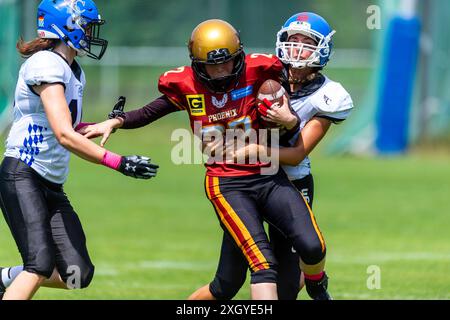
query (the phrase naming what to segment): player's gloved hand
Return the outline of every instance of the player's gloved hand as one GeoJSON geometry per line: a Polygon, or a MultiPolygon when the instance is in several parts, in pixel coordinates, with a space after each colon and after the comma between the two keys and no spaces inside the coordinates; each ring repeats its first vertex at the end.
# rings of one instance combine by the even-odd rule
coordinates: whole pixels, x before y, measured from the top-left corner
{"type": "Polygon", "coordinates": [[[156,176],[159,166],[151,163],[151,158],[135,155],[132,156],[122,156],[120,165],[118,171],[122,172],[124,175],[132,177],[139,179],[149,179],[156,176]]]}
{"type": "Polygon", "coordinates": [[[122,96],[120,96],[117,102],[110,113],[108,115],[108,119],[113,119],[119,117],[125,117],[124,107],[126,102],[126,97],[122,96]]]}
{"type": "MultiPolygon", "coordinates": [[[[120,96],[117,102],[110,113],[108,115],[108,119],[122,118],[126,118],[125,117],[124,107],[126,102],[126,97],[122,96],[120,96]]],[[[113,128],[112,133],[116,133],[114,132],[118,129],[114,129],[113,128]]]]}
{"type": "Polygon", "coordinates": [[[101,163],[106,166],[110,168],[118,171],[122,173],[127,176],[133,177],[139,179],[149,179],[156,176],[159,166],[155,164],[152,164],[150,158],[136,155],[128,156],[121,156],[106,150],[103,159],[101,163]]]}

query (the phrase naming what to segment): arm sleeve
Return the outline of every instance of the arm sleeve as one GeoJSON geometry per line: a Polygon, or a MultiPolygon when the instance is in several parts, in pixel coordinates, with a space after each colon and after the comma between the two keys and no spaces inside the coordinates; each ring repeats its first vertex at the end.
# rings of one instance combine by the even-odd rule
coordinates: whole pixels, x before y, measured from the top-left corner
{"type": "Polygon", "coordinates": [[[173,112],[180,111],[169,99],[167,96],[163,95],[150,103],[139,109],[131,111],[125,113],[124,123],[123,124],[122,129],[133,129],[142,127],[155,121],[163,117],[168,114],[173,112]]]}

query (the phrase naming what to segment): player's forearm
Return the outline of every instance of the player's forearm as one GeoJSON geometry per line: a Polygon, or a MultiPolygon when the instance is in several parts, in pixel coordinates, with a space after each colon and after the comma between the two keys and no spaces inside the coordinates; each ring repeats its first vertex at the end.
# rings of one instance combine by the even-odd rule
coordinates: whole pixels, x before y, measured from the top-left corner
{"type": "Polygon", "coordinates": [[[80,134],[72,130],[68,129],[60,132],[57,137],[59,143],[64,147],[70,151],[74,153],[80,157],[88,161],[99,164],[102,162],[105,153],[105,149],[101,147],[89,140],[84,137],[80,134]]]}
{"type": "Polygon", "coordinates": [[[280,148],[279,151],[279,156],[280,164],[285,165],[292,166],[296,166],[300,164],[305,158],[307,155],[307,153],[303,146],[298,146],[296,147],[280,148]]]}
{"type": "Polygon", "coordinates": [[[153,101],[141,108],[136,110],[130,111],[125,113],[125,117],[122,125],[121,126],[122,129],[133,129],[142,127],[151,123],[173,112],[179,111],[179,109],[171,103],[169,99],[165,96],[162,96],[153,101]]]}
{"type": "Polygon", "coordinates": [[[329,128],[331,124],[330,120],[314,118],[308,122],[308,123],[301,131],[294,147],[285,148],[281,148],[279,155],[280,163],[284,165],[296,166],[300,164],[314,149],[322,139],[325,135],[329,128]]]}
{"type": "Polygon", "coordinates": [[[67,130],[68,131],[62,131],[57,140],[66,148],[73,153],[86,160],[97,164],[101,164],[109,168],[120,172],[125,175],[135,178],[142,179],[149,179],[155,176],[157,172],[158,166],[151,163],[149,158],[147,157],[137,155],[127,156],[122,156],[109,151],[102,148],[97,145],[76,132],[67,130]]]}

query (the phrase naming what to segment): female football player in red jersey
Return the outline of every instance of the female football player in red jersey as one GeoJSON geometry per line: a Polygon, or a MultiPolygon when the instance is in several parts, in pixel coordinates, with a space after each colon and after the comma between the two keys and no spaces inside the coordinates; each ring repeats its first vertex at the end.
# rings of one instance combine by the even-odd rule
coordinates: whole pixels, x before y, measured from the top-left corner
{"type": "Polygon", "coordinates": [[[37,28],[39,38],[26,42],[19,40],[17,47],[20,54],[27,58],[20,70],[15,93],[14,120],[7,139],[5,155],[0,167],[0,207],[22,257],[24,267],[0,268],[0,299],[9,300],[31,299],[37,290],[42,286],[66,289],[78,289],[88,287],[95,273],[86,244],[86,238],[80,221],[64,191],[63,185],[68,176],[70,154],[73,153],[90,162],[103,165],[129,176],[146,179],[155,176],[157,166],[150,163],[148,158],[137,156],[123,157],[102,148],[76,132],[81,124],[83,89],[85,85],[84,72],[74,57],[86,55],[99,60],[107,48],[107,41],[99,37],[99,27],[104,23],[93,0],[77,1],[43,0],[38,7],[37,28]]]}
{"type": "MultiPolygon", "coordinates": [[[[86,128],[85,132],[88,137],[102,135],[104,143],[114,128],[132,129],[144,126],[171,112],[185,109],[189,114],[192,128],[199,122],[203,128],[205,133],[213,131],[224,133],[228,129],[240,128],[259,130],[259,117],[256,105],[256,93],[263,82],[268,79],[280,80],[284,71],[284,67],[278,58],[272,55],[257,54],[245,55],[238,33],[231,25],[221,20],[208,20],[197,26],[192,33],[189,43],[189,50],[192,63],[191,67],[182,67],[169,71],[162,75],[159,81],[159,90],[164,95],[142,108],[127,113],[123,116],[86,128]]],[[[300,253],[304,266],[311,276],[318,279],[312,284],[317,287],[316,292],[326,295],[326,286],[318,280],[322,280],[326,249],[324,240],[311,211],[301,195],[290,182],[282,169],[270,176],[260,174],[265,164],[261,162],[253,164],[228,163],[224,160],[206,164],[205,191],[214,208],[224,231],[224,242],[231,241],[246,261],[245,266],[251,270],[251,294],[253,299],[277,299],[277,263],[263,226],[262,219],[266,220],[282,231],[290,240],[294,248],[300,253]]],[[[293,117],[286,125],[288,130],[295,132],[299,124],[297,117],[293,117]]]]}
{"type": "MultiPolygon", "coordinates": [[[[288,19],[278,34],[276,47],[278,56],[288,68],[289,80],[291,92],[290,99],[292,106],[301,120],[301,133],[290,141],[291,148],[284,148],[280,150],[280,160],[291,181],[304,196],[310,206],[312,206],[314,193],[314,186],[309,160],[307,156],[323,138],[332,124],[344,121],[350,113],[352,108],[352,102],[349,95],[341,85],[324,76],[320,72],[327,63],[331,54],[332,46],[331,38],[334,32],[323,18],[313,13],[304,12],[295,15],[288,19]]],[[[196,291],[190,298],[197,299],[233,298],[244,282],[246,275],[246,266],[237,249],[231,243],[224,243],[222,247],[222,253],[215,279],[209,284],[196,291]],[[227,267],[233,264],[233,268],[227,267]]],[[[274,248],[274,253],[278,263],[278,294],[280,299],[296,299],[301,286],[299,282],[300,278],[299,255],[292,251],[289,241],[273,226],[269,225],[270,240],[274,248]]],[[[261,105],[260,110],[264,119],[280,124],[286,123],[292,116],[290,109],[285,106],[279,107],[261,105]]],[[[257,154],[263,146],[251,145],[237,152],[245,154],[257,154]]],[[[313,280],[306,275],[306,282],[313,280]]],[[[320,298],[328,298],[323,296],[316,296],[320,298]]]]}

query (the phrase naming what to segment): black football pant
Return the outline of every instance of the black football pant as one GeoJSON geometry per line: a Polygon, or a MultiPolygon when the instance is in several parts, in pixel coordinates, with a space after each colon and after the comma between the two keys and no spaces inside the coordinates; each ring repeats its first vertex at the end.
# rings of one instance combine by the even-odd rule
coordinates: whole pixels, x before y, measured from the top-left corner
{"type": "Polygon", "coordinates": [[[24,163],[14,158],[6,157],[3,161],[0,168],[0,205],[5,218],[21,254],[25,271],[50,278],[55,267],[61,276],[62,280],[72,288],[84,288],[88,286],[92,279],[94,272],[94,266],[91,261],[87,250],[85,235],[79,219],[63,190],[63,185],[52,183],[42,177],[24,163]]]}
{"type": "Polygon", "coordinates": [[[208,198],[212,201],[225,232],[223,245],[218,269],[215,280],[211,283],[210,288],[214,296],[219,299],[231,299],[243,284],[248,266],[252,276],[252,283],[286,281],[288,289],[291,293],[284,294],[285,290],[281,283],[282,292],[279,298],[292,299],[298,292],[298,282],[295,278],[299,279],[298,256],[291,251],[291,244],[302,258],[305,263],[314,265],[320,262],[325,256],[325,244],[311,211],[300,193],[287,178],[284,172],[280,171],[276,176],[252,176],[227,178],[221,177],[206,177],[206,187],[208,198]],[[279,230],[278,235],[282,244],[277,246],[279,252],[284,250],[286,254],[274,254],[262,225],[262,218],[270,224],[272,229],[271,233],[277,240],[273,230],[279,230]],[[282,258],[282,270],[288,268],[285,281],[283,275],[279,278],[276,273],[280,268],[276,260],[282,258]]]}

